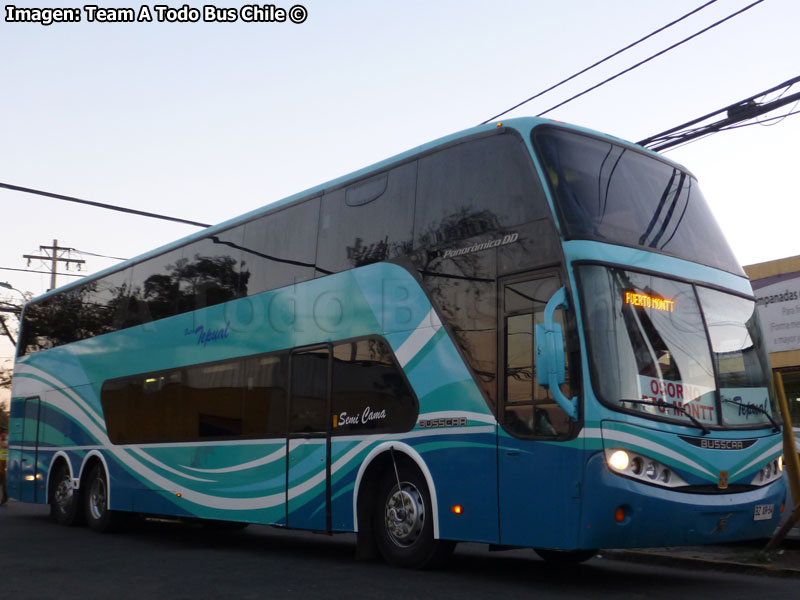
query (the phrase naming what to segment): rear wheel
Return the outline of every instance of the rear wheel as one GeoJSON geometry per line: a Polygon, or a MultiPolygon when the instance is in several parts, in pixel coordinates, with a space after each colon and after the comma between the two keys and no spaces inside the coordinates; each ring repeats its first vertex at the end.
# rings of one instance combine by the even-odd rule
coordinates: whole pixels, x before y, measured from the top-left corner
{"type": "Polygon", "coordinates": [[[74,488],[70,471],[65,461],[59,461],[52,476],[50,486],[50,518],[55,522],[62,525],[70,526],[78,523],[80,514],[80,504],[78,491],[74,488]]]}
{"type": "Polygon", "coordinates": [[[91,469],[85,483],[84,498],[84,510],[87,523],[91,529],[100,532],[107,532],[113,530],[118,520],[118,514],[108,509],[108,489],[107,476],[102,465],[96,463],[91,469]]]}
{"type": "Polygon", "coordinates": [[[406,467],[401,469],[399,486],[393,469],[386,473],[379,487],[373,517],[376,544],[381,555],[390,565],[408,568],[422,569],[435,567],[445,561],[455,547],[453,542],[434,539],[433,530],[432,507],[427,485],[421,474],[415,469],[406,467]]]}

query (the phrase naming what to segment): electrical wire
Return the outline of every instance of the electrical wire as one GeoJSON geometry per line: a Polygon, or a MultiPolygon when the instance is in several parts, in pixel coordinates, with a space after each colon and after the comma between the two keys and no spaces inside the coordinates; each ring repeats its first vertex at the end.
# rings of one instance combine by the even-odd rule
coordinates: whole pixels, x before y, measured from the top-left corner
{"type": "Polygon", "coordinates": [[[674,49],[733,18],[749,10],[765,0],[756,0],[756,1],[739,10],[691,35],[622,71],[583,91],[551,107],[537,115],[540,117],[614,80],[629,72],[674,49]]]}
{"type": "Polygon", "coordinates": [[[613,58],[646,40],[663,31],[716,2],[716,0],[711,0],[700,6],[632,43],[620,49],[600,60],[553,85],[524,100],[500,113],[482,122],[481,125],[485,124],[494,120],[553,90],[613,58]]]}
{"type": "Polygon", "coordinates": [[[80,250],[74,248],[68,249],[78,254],[91,256],[95,257],[106,258],[114,260],[124,261],[129,259],[118,257],[116,257],[99,254],[89,252],[80,250]]]}
{"type": "Polygon", "coordinates": [[[800,92],[786,97],[787,92],[800,81],[800,77],[795,77],[775,87],[713,112],[640,141],[638,144],[659,152],[664,152],[679,148],[719,132],[757,125],[766,126],[776,125],[789,116],[800,113],[796,108],[800,103],[800,92]],[[758,119],[761,115],[792,104],[787,113],[764,119],[758,119]],[[757,102],[772,92],[782,88],[784,90],[777,98],[768,102],[757,102]],[[715,122],[699,125],[722,113],[725,117],[715,122]]]}
{"type": "MultiPolygon", "coordinates": [[[[12,268],[4,267],[0,267],[0,270],[23,272],[34,273],[44,275],[51,275],[51,272],[47,271],[42,271],[27,269],[12,268]]],[[[56,273],[57,276],[84,277],[88,275],[81,275],[69,273],[56,273]]]]}
{"type": "Polygon", "coordinates": [[[206,228],[211,227],[211,225],[194,221],[144,211],[103,203],[96,202],[34,189],[0,182],[0,188],[27,193],[83,204],[115,211],[164,220],[206,228]]]}

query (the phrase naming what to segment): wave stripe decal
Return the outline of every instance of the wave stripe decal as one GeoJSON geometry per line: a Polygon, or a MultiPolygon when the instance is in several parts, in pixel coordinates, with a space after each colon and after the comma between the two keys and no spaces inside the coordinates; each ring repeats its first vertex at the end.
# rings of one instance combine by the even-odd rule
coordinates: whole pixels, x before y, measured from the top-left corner
{"type": "Polygon", "coordinates": [[[433,337],[441,327],[441,322],[436,314],[434,309],[431,309],[414,331],[402,344],[395,353],[398,361],[402,367],[405,367],[410,361],[433,337]]]}
{"type": "Polygon", "coordinates": [[[179,465],[186,469],[197,472],[212,474],[230,473],[266,465],[286,457],[286,449],[283,445],[281,448],[261,458],[238,465],[223,468],[207,469],[196,468],[183,465],[179,465]]]}
{"type": "Polygon", "coordinates": [[[694,461],[689,460],[684,456],[662,445],[638,436],[631,434],[609,429],[601,432],[604,439],[614,440],[626,443],[653,451],[696,470],[706,474],[713,478],[717,478],[712,472],[694,461]]]}
{"type": "Polygon", "coordinates": [[[735,473],[731,475],[733,477],[738,476],[757,464],[761,462],[766,462],[767,458],[771,458],[783,451],[783,442],[780,440],[742,467],[738,469],[735,473]]]}

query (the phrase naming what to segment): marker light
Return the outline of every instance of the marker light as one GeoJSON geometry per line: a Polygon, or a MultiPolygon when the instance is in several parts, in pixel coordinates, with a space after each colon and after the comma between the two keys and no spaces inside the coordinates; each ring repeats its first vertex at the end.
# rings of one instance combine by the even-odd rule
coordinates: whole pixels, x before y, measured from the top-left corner
{"type": "Polygon", "coordinates": [[[455,514],[458,515],[462,514],[464,508],[460,505],[455,505],[451,507],[451,511],[455,514]]]}
{"type": "Polygon", "coordinates": [[[611,454],[608,460],[610,466],[615,469],[621,471],[625,470],[628,466],[630,461],[629,456],[627,452],[623,450],[618,450],[611,454]]]}
{"type": "Polygon", "coordinates": [[[617,523],[621,523],[625,520],[626,516],[626,515],[625,511],[623,507],[618,507],[615,511],[614,518],[617,523]]]}

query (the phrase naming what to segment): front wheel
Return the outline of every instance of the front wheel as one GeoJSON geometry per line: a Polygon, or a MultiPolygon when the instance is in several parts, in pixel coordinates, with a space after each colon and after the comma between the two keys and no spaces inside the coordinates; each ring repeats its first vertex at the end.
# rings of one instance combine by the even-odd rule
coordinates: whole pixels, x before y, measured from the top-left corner
{"type": "Polygon", "coordinates": [[[401,468],[399,488],[395,473],[393,469],[386,473],[380,485],[373,515],[376,544],[381,555],[392,566],[420,569],[435,567],[444,562],[454,548],[454,542],[434,539],[433,530],[432,507],[427,484],[417,469],[401,468]]]}
{"type": "Polygon", "coordinates": [[[97,464],[92,467],[86,480],[84,494],[84,510],[87,523],[90,528],[101,533],[113,530],[117,521],[117,513],[108,509],[108,485],[106,473],[102,465],[97,464]]]}

